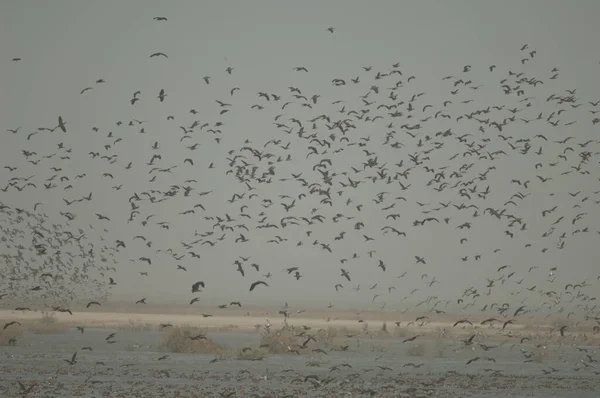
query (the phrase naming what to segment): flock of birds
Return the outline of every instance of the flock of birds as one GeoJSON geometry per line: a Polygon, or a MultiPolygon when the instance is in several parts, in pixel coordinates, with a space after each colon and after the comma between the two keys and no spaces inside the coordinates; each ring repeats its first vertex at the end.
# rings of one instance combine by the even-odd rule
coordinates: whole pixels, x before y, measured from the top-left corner
{"type": "MultiPolygon", "coordinates": [[[[527,314],[563,315],[577,320],[576,326],[556,325],[562,339],[586,325],[594,335],[600,331],[600,310],[595,293],[597,276],[572,281],[559,264],[542,265],[578,238],[600,233],[593,221],[600,202],[598,155],[600,140],[575,135],[581,129],[593,133],[600,125],[600,100],[582,100],[577,89],[556,90],[562,71],[554,66],[538,71],[535,49],[523,44],[513,68],[466,65],[438,82],[448,96],[433,99],[419,89],[419,78],[402,69],[402,62],[383,67],[363,66],[355,76],[335,76],[331,80],[333,99],[294,84],[283,91],[245,94],[243,85],[234,85],[236,68],[228,67],[218,76],[203,76],[202,85],[228,84],[212,111],[191,109],[181,116],[161,115],[172,129],[157,139],[150,120],[115,120],[105,127],[90,126],[95,135],[105,134],[104,144],[84,149],[70,146],[71,124],[72,115],[57,115],[55,123],[33,131],[14,125],[5,132],[23,140],[22,159],[3,165],[3,193],[10,199],[0,203],[1,257],[0,305],[14,304],[17,311],[25,311],[40,301],[58,311],[70,312],[69,304],[78,299],[100,307],[106,301],[124,263],[123,253],[138,253],[129,261],[138,268],[141,287],[157,265],[171,268],[189,281],[189,306],[221,288],[203,276],[203,256],[215,247],[225,247],[231,258],[216,266],[227,279],[242,278],[248,292],[272,288],[276,279],[285,276],[294,284],[311,274],[322,277],[324,270],[302,264],[279,266],[254,261],[252,252],[264,252],[275,246],[307,251],[330,270],[332,294],[352,289],[380,307],[410,299],[415,302],[403,310],[426,313],[414,322],[423,325],[451,308],[491,315],[483,324],[499,324],[503,330],[527,314]],[[433,238],[442,232],[445,245],[455,243],[461,254],[446,265],[452,272],[452,262],[471,263],[488,273],[477,284],[456,288],[442,286],[444,277],[432,274],[443,265],[431,263],[431,252],[402,244],[425,229],[432,237],[431,247],[440,250],[433,238]],[[262,142],[248,137],[238,143],[239,132],[228,130],[228,125],[241,108],[266,118],[274,133],[262,142]],[[179,233],[177,225],[193,218],[196,230],[176,247],[159,247],[163,237],[179,233]],[[131,141],[147,159],[143,163],[126,160],[120,146],[131,141]],[[95,198],[109,196],[124,204],[128,217],[95,198]],[[544,257],[532,265],[520,263],[517,255],[526,252],[544,257]],[[71,163],[76,156],[89,158],[90,168],[74,171],[71,163]],[[56,137],[55,148],[35,147],[37,137],[56,137]],[[93,225],[77,208],[84,205],[96,208],[93,225]],[[497,257],[507,250],[516,253],[512,263],[497,264],[497,257]],[[485,301],[498,286],[506,299],[485,301]],[[481,234],[488,244],[482,247],[469,244],[481,234]],[[146,189],[134,190],[128,187],[132,177],[146,189]],[[481,103],[481,91],[498,101],[481,103]],[[37,202],[30,209],[21,205],[33,196],[37,202]],[[414,280],[402,287],[395,285],[413,274],[414,280]],[[408,252],[413,264],[398,262],[408,252]],[[393,246],[403,253],[385,257],[393,246]],[[160,150],[164,147],[178,146],[174,152],[160,150]],[[73,196],[72,191],[86,191],[85,195],[73,196]],[[364,281],[365,273],[376,280],[364,281]],[[122,232],[134,229],[132,237],[122,232]],[[221,207],[214,211],[208,202],[221,207]]],[[[166,104],[174,99],[166,88],[153,93],[140,90],[123,100],[133,110],[147,100],[166,104]]],[[[111,83],[101,78],[78,93],[82,98],[111,83]]],[[[312,66],[295,66],[297,83],[310,78],[312,66]]],[[[149,54],[150,62],[170,62],[168,51],[149,54]]],[[[232,296],[231,305],[240,307],[244,304],[232,296]]],[[[146,305],[147,297],[140,297],[134,304],[146,305]]],[[[468,318],[453,326],[473,324],[468,318]]],[[[76,352],[67,363],[76,364],[76,352]]],[[[155,21],[165,23],[167,18],[158,16],[155,21]]],[[[469,363],[489,358],[475,357],[469,363]]]]}

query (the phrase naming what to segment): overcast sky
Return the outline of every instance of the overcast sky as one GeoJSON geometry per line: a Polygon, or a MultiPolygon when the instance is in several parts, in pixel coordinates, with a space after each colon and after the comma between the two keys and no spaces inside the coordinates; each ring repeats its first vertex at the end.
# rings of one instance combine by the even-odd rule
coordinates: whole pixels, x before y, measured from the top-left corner
{"type": "Polygon", "coordinates": [[[71,224],[86,230],[86,242],[103,251],[117,272],[104,272],[118,283],[111,289],[118,299],[188,303],[192,282],[205,281],[201,301],[289,302],[401,308],[432,296],[455,303],[467,288],[475,286],[481,295],[472,311],[496,300],[539,304],[549,290],[562,291],[565,283],[596,282],[598,229],[598,157],[580,166],[581,152],[597,153],[600,144],[578,145],[599,137],[600,123],[593,124],[600,91],[597,21],[600,2],[579,0],[576,7],[564,1],[212,1],[11,1],[0,3],[0,77],[1,163],[17,170],[0,169],[0,187],[5,188],[12,177],[31,177],[36,186],[0,192],[2,203],[32,210],[34,204],[54,222],[67,222],[60,212],[70,212],[78,216],[71,224]],[[321,193],[329,187],[315,165],[328,158],[321,171],[329,170],[331,205],[321,193]],[[152,190],[153,204],[143,195],[131,222],[131,196],[152,190]],[[517,221],[483,214],[487,207],[513,215],[517,221]],[[27,138],[41,127],[55,128],[61,115],[68,132],[43,130],[27,138]],[[332,124],[345,118],[353,125],[344,134],[332,124]],[[475,116],[487,125],[465,116],[492,106],[503,107],[475,116]],[[550,95],[567,97],[576,89],[574,102],[547,100],[550,95]],[[300,218],[323,214],[325,220],[308,225],[300,218]],[[67,205],[63,200],[77,200],[92,192],[93,200],[67,205]],[[262,279],[270,285],[248,292],[251,283],[262,279]],[[299,225],[280,225],[285,216],[295,216],[299,225]],[[501,132],[488,122],[510,119],[501,132]],[[282,269],[299,266],[300,281],[282,269]],[[245,256],[243,278],[233,262],[245,256]],[[406,233],[405,237],[381,230],[387,225],[406,233]],[[558,267],[556,284],[548,282],[551,267],[558,267]],[[259,159],[244,147],[274,156],[259,159]],[[439,202],[479,207],[460,210],[439,202]],[[412,224],[427,217],[438,218],[419,227],[412,224]],[[486,278],[497,279],[489,297],[486,278]],[[306,99],[295,97],[288,87],[297,87],[306,99]],[[206,217],[227,217],[236,221],[222,223],[206,217]],[[351,283],[341,276],[341,267],[350,272],[351,283]],[[127,245],[114,253],[116,239],[127,245]],[[362,166],[377,157],[377,168],[362,166]],[[276,224],[278,228],[255,229],[262,224],[276,224]],[[186,256],[176,261],[166,250],[186,256]],[[362,182],[356,189],[349,186],[349,179],[362,182]],[[21,150],[38,153],[26,160],[21,150]],[[553,142],[574,136],[566,145],[553,142]],[[201,239],[191,250],[182,246],[201,239]],[[418,152],[422,165],[410,160],[418,152]],[[450,184],[439,192],[435,190],[444,181],[450,184]],[[455,184],[473,180],[469,185],[452,188],[455,184]],[[427,264],[417,264],[415,256],[423,257],[427,264]],[[163,102],[157,99],[162,88],[166,95],[163,102]],[[523,199],[511,197],[518,192],[528,196],[523,199]],[[111,219],[98,221],[95,212],[111,219]],[[445,180],[432,181],[442,171],[445,180]],[[250,241],[234,242],[242,234],[250,241]],[[312,120],[323,114],[331,120],[312,120]],[[153,170],[174,167],[170,173],[153,170]],[[513,179],[530,182],[526,188],[513,179]],[[457,229],[467,221],[472,228],[457,229]],[[269,93],[269,102],[257,93],[269,93]],[[21,128],[16,134],[3,130],[21,128]],[[151,258],[150,266],[139,258],[151,258]],[[552,214],[541,213],[558,206],[552,214]]]}

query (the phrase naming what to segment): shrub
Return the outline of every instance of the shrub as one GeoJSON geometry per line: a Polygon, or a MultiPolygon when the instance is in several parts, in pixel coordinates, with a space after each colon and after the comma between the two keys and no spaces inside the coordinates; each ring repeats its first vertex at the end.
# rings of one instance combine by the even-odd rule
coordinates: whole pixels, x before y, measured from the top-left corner
{"type": "Polygon", "coordinates": [[[357,335],[357,330],[352,331],[346,327],[334,327],[330,326],[325,330],[322,329],[317,331],[315,334],[316,339],[321,343],[325,345],[338,344],[338,345],[344,343],[347,339],[349,335],[357,335]]]}
{"type": "Polygon", "coordinates": [[[32,333],[37,334],[57,334],[64,333],[69,330],[69,325],[64,323],[60,323],[56,317],[53,313],[43,313],[41,318],[30,323],[26,325],[27,329],[32,333]]]}
{"type": "Polygon", "coordinates": [[[206,333],[198,327],[182,326],[174,326],[163,332],[159,346],[161,350],[174,353],[218,354],[220,354],[224,351],[223,347],[214,342],[213,340],[208,337],[194,340],[190,338],[206,333]]]}
{"type": "Polygon", "coordinates": [[[293,350],[301,351],[300,346],[303,341],[300,341],[300,337],[296,336],[290,329],[281,329],[280,330],[262,334],[261,336],[260,343],[261,347],[266,349],[268,353],[275,354],[279,354],[292,353],[288,350],[288,346],[293,350]]]}

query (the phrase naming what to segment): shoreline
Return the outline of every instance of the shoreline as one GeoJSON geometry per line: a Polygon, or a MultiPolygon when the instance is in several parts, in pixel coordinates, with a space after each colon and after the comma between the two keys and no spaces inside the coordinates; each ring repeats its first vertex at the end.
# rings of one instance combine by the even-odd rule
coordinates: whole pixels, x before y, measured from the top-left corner
{"type": "MultiPolygon", "coordinates": [[[[314,329],[341,329],[353,333],[377,335],[383,337],[406,337],[416,334],[423,334],[425,338],[460,338],[474,334],[490,339],[525,337],[538,338],[556,336],[552,324],[537,324],[526,322],[531,320],[523,317],[523,321],[508,325],[502,330],[503,322],[495,322],[492,326],[479,324],[486,317],[476,316],[470,317],[473,325],[461,324],[454,327],[454,322],[464,318],[456,316],[447,316],[442,319],[426,322],[415,322],[415,314],[402,314],[399,327],[393,321],[363,314],[360,323],[355,314],[349,313],[343,318],[316,317],[314,313],[302,314],[293,313],[286,319],[276,311],[250,315],[233,314],[226,310],[216,311],[206,318],[200,314],[184,314],[170,313],[164,314],[103,311],[74,311],[72,315],[65,312],[56,312],[0,310],[0,322],[19,321],[26,326],[40,322],[44,315],[51,314],[56,323],[66,326],[75,326],[130,329],[134,331],[160,330],[160,324],[197,327],[203,329],[236,332],[244,332],[264,330],[266,323],[272,324],[271,329],[276,330],[286,325],[296,328],[308,327],[314,329]]],[[[590,324],[590,331],[574,330],[565,334],[578,339],[600,341],[600,335],[592,333],[590,324]]]]}

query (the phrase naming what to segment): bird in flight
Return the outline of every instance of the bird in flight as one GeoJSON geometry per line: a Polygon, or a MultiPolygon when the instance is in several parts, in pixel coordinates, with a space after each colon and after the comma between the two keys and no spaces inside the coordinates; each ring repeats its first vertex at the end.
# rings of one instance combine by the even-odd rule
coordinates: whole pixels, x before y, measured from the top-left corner
{"type": "Polygon", "coordinates": [[[59,128],[65,133],[67,132],[66,127],[66,123],[60,115],[58,118],[58,124],[57,128],[59,128]]]}
{"type": "Polygon", "coordinates": [[[269,286],[266,282],[262,281],[259,280],[251,284],[249,291],[252,291],[259,285],[269,286]]]}
{"type": "Polygon", "coordinates": [[[73,365],[78,362],[76,360],[77,352],[75,352],[72,356],[70,360],[67,359],[63,359],[63,360],[71,365],[73,365]]]}

